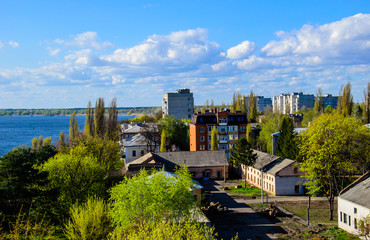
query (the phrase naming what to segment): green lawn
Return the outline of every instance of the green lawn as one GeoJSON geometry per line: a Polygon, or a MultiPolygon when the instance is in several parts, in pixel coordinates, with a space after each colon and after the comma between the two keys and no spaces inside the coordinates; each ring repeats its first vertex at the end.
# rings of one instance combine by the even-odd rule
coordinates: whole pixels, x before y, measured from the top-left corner
{"type": "MultiPolygon", "coordinates": [[[[249,187],[247,186],[246,188],[242,187],[243,188],[229,188],[228,190],[224,190],[230,193],[239,195],[249,197],[254,197],[252,196],[260,197],[261,195],[261,190],[259,188],[253,187],[249,187]]],[[[266,195],[265,191],[264,194],[265,195],[266,195]]]]}

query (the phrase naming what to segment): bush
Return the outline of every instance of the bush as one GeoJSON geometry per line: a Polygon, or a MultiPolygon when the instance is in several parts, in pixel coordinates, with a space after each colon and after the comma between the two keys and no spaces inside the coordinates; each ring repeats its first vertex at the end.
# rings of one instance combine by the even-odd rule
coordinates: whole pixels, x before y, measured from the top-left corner
{"type": "Polygon", "coordinates": [[[65,224],[65,235],[68,239],[75,240],[73,239],[79,240],[106,239],[108,235],[111,230],[110,225],[110,219],[108,215],[108,209],[106,205],[103,200],[95,197],[89,197],[86,203],[80,205],[76,204],[71,208],[70,213],[71,217],[67,224],[65,224]]]}

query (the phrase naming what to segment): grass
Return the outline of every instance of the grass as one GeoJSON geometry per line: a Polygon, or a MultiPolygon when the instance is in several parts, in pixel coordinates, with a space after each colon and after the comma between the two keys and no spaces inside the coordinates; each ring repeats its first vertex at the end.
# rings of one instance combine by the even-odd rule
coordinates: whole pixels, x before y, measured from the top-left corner
{"type": "MultiPolygon", "coordinates": [[[[309,230],[304,230],[301,232],[294,235],[294,239],[305,240],[329,239],[342,240],[359,240],[361,239],[344,231],[335,226],[319,232],[313,232],[309,230]]],[[[290,240],[292,238],[291,234],[287,236],[282,236],[278,239],[290,240]]]]}
{"type": "MultiPolygon", "coordinates": [[[[254,196],[258,197],[261,196],[261,190],[255,187],[248,187],[248,186],[245,188],[230,188],[227,190],[226,191],[230,193],[231,193],[248,197],[252,197],[254,196]]],[[[266,195],[265,191],[264,193],[264,197],[266,195]]]]}
{"type": "MultiPolygon", "coordinates": [[[[327,226],[336,226],[338,222],[337,206],[337,202],[335,200],[333,216],[333,220],[329,220],[330,214],[328,201],[311,201],[310,214],[310,222],[316,225],[321,224],[327,226]]],[[[307,202],[305,201],[298,201],[296,202],[285,202],[275,203],[278,205],[300,217],[305,220],[307,220],[307,202]]]]}

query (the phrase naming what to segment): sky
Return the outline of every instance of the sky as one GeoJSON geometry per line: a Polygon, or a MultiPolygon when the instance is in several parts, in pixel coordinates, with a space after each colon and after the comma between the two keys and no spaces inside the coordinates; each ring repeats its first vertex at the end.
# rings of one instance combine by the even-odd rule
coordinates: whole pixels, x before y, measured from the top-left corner
{"type": "Polygon", "coordinates": [[[118,107],[161,106],[163,93],[173,92],[180,88],[188,88],[193,92],[196,105],[204,104],[207,99],[213,99],[216,104],[231,102],[234,91],[248,96],[251,90],[257,95],[268,97],[278,96],[282,93],[301,92],[314,95],[319,87],[324,94],[338,95],[341,85],[351,82],[355,102],[362,102],[364,97],[363,91],[370,80],[370,1],[366,0],[303,0],[297,1],[289,0],[243,0],[223,1],[219,0],[155,1],[136,0],[118,1],[71,0],[53,1],[3,0],[0,4],[0,109],[15,108],[62,108],[83,107],[101,97],[107,102],[116,97],[118,107]]]}

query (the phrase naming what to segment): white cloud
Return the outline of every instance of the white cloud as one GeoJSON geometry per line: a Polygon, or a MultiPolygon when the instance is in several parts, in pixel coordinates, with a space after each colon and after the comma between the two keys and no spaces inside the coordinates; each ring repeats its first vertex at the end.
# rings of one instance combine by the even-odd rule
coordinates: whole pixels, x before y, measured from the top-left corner
{"type": "Polygon", "coordinates": [[[99,42],[99,40],[98,36],[96,32],[89,31],[82,33],[78,34],[70,41],[59,39],[54,40],[55,43],[67,46],[73,46],[82,48],[86,48],[101,49],[114,46],[112,43],[107,41],[103,42],[99,42]]]}
{"type": "Polygon", "coordinates": [[[261,55],[268,57],[289,57],[293,56],[302,57],[302,61],[298,63],[307,64],[351,64],[368,63],[370,58],[370,14],[358,14],[350,17],[344,18],[339,21],[322,25],[316,27],[309,25],[305,25],[297,31],[293,31],[289,33],[279,31],[276,35],[282,39],[279,41],[271,41],[261,49],[261,55]]]}
{"type": "Polygon", "coordinates": [[[49,53],[50,56],[57,56],[61,50],[60,48],[55,48],[47,47],[47,49],[49,53]]]}
{"type": "Polygon", "coordinates": [[[8,43],[11,47],[15,48],[19,47],[19,43],[14,41],[9,41],[8,43]]]}
{"type": "Polygon", "coordinates": [[[232,59],[242,59],[248,57],[256,48],[256,44],[252,42],[248,41],[245,41],[240,44],[227,50],[227,58],[232,59]]]}

